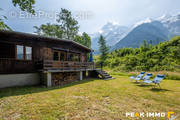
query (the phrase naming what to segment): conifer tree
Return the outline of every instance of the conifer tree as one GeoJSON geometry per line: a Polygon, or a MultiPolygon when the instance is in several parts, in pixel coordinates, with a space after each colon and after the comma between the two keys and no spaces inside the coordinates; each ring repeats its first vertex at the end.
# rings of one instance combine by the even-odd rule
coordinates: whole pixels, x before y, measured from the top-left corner
{"type": "Polygon", "coordinates": [[[100,60],[101,64],[104,64],[104,62],[107,58],[108,53],[109,49],[106,45],[106,42],[103,36],[101,34],[98,42],[99,44],[100,60]]]}

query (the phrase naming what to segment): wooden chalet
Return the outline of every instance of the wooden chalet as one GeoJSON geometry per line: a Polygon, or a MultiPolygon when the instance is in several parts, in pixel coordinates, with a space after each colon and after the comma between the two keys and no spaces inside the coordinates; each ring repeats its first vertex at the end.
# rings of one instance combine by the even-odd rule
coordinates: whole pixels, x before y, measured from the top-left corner
{"type": "Polygon", "coordinates": [[[77,80],[81,80],[87,76],[88,71],[90,76],[97,76],[96,72],[94,72],[95,68],[93,62],[89,62],[88,56],[92,51],[92,50],[80,44],[70,40],[64,40],[55,38],[45,37],[33,34],[22,33],[18,32],[6,31],[0,31],[0,88],[6,87],[17,86],[31,85],[38,84],[43,84],[49,86],[61,85],[72,82],[77,80]]]}

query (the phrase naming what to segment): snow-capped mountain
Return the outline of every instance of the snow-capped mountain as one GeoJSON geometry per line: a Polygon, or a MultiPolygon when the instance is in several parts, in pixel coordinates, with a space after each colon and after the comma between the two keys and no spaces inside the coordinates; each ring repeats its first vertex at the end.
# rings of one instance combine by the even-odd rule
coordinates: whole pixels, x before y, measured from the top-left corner
{"type": "Polygon", "coordinates": [[[167,16],[167,15],[161,18],[160,20],[162,24],[164,24],[165,27],[169,29],[168,30],[173,34],[176,35],[180,35],[180,12],[179,14],[171,16],[167,16]]]}
{"type": "Polygon", "coordinates": [[[124,26],[121,26],[117,23],[113,22],[109,22],[101,28],[98,32],[90,35],[92,39],[92,47],[94,50],[98,50],[98,41],[101,34],[105,37],[106,41],[108,46],[112,46],[114,45],[126,35],[128,30],[128,27],[124,26]]]}
{"type": "Polygon", "coordinates": [[[132,29],[133,29],[143,24],[147,23],[151,23],[153,20],[149,18],[145,18],[147,19],[140,21],[133,25],[132,29]]]}
{"type": "Polygon", "coordinates": [[[169,39],[169,32],[167,28],[163,26],[163,24],[161,22],[157,21],[153,21],[148,23],[143,23],[134,28],[132,31],[115,45],[110,49],[113,50],[120,48],[127,47],[131,47],[135,48],[140,46],[144,41],[145,40],[149,43],[155,44],[154,45],[159,43],[161,42],[169,39]]]}
{"type": "Polygon", "coordinates": [[[107,44],[108,46],[112,46],[111,49],[112,50],[113,50],[125,47],[131,47],[135,48],[140,46],[143,42],[145,39],[147,42],[151,42],[150,41],[154,44],[158,44],[158,43],[163,41],[168,40],[173,36],[176,35],[180,35],[180,13],[176,15],[164,15],[156,19],[152,19],[148,18],[142,21],[140,21],[133,25],[129,28],[127,27],[121,26],[118,24],[114,24],[111,22],[110,22],[103,26],[101,30],[98,32],[92,35],[91,34],[92,40],[92,48],[96,50],[94,51],[98,50],[98,40],[101,33],[106,39],[107,44]]]}

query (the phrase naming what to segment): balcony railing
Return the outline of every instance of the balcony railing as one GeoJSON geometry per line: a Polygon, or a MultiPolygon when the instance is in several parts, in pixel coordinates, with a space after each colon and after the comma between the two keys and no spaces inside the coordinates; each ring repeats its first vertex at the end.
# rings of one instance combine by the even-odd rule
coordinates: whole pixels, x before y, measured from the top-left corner
{"type": "Polygon", "coordinates": [[[46,70],[53,70],[68,71],[72,71],[87,70],[93,70],[94,68],[94,63],[92,62],[79,62],[63,61],[58,61],[48,60],[44,60],[43,63],[43,69],[46,70]]]}
{"type": "Polygon", "coordinates": [[[18,60],[10,58],[0,58],[0,74],[4,74],[15,73],[22,73],[31,72],[35,72],[36,69],[35,68],[34,62],[33,61],[25,60],[18,60]]]}

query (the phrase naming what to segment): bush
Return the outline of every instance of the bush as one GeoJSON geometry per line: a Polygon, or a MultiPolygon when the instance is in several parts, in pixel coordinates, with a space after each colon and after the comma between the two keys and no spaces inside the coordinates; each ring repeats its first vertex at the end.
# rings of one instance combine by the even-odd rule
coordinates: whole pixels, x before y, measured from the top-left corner
{"type": "Polygon", "coordinates": [[[169,71],[174,71],[178,69],[175,67],[180,65],[180,36],[178,37],[176,37],[172,38],[172,40],[161,43],[159,45],[153,46],[150,44],[151,45],[142,46],[139,48],[123,48],[110,53],[109,55],[108,53],[108,58],[106,59],[105,64],[106,66],[112,69],[123,71],[160,71],[164,70],[169,71]]]}

